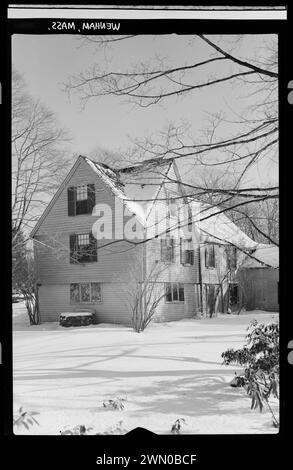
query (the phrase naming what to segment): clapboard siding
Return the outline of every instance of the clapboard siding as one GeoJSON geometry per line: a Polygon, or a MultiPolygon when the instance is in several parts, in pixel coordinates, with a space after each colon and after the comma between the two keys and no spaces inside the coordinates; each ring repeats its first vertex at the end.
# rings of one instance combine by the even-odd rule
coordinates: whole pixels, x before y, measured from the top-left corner
{"type": "Polygon", "coordinates": [[[118,323],[130,325],[131,321],[131,311],[128,303],[126,294],[127,290],[127,286],[120,283],[111,282],[113,283],[101,283],[102,301],[97,303],[90,303],[70,304],[70,284],[59,284],[43,285],[39,287],[38,291],[40,307],[40,314],[41,322],[58,321],[60,313],[64,312],[86,310],[94,312],[99,323],[118,323]]]}
{"type": "Polygon", "coordinates": [[[279,269],[276,269],[264,267],[265,268],[244,268],[239,271],[237,278],[243,292],[246,307],[248,310],[261,309],[271,311],[279,311],[278,291],[279,273],[279,269]]]}
{"type": "MultiPolygon", "coordinates": [[[[226,245],[214,244],[215,250],[215,267],[205,267],[205,246],[201,246],[201,259],[202,281],[205,284],[219,284],[224,278],[228,281],[232,281],[235,276],[235,272],[232,272],[227,275],[229,268],[228,269],[226,250],[226,245]]],[[[246,255],[241,250],[237,250],[237,268],[242,263],[246,255]]]]}
{"type": "MultiPolygon", "coordinates": [[[[195,290],[195,284],[184,283],[185,302],[171,303],[167,303],[163,297],[157,308],[156,313],[154,320],[158,322],[171,321],[177,321],[185,318],[189,318],[197,316],[199,307],[195,290]]],[[[162,284],[162,294],[164,291],[164,284],[162,284]]]]}
{"type": "Polygon", "coordinates": [[[38,236],[39,243],[35,243],[36,269],[37,282],[43,284],[53,284],[65,282],[76,282],[89,281],[102,282],[121,281],[126,277],[128,272],[141,263],[141,246],[134,247],[130,245],[125,241],[119,241],[113,245],[102,247],[102,243],[107,244],[106,240],[98,242],[98,250],[97,261],[83,264],[71,264],[69,260],[69,238],[70,232],[59,234],[58,242],[59,246],[51,239],[47,236],[38,236]]]}
{"type": "MultiPolygon", "coordinates": [[[[98,252],[98,261],[84,264],[72,264],[69,260],[69,237],[71,233],[86,233],[91,232],[93,225],[98,218],[92,215],[86,215],[68,216],[67,195],[67,187],[88,184],[95,184],[96,203],[107,204],[111,209],[111,218],[104,217],[105,224],[109,222],[112,227],[113,235],[115,231],[115,196],[102,180],[98,178],[82,158],[79,164],[67,185],[62,190],[57,200],[47,215],[34,237],[35,265],[38,283],[45,284],[53,284],[65,282],[90,281],[105,282],[116,281],[125,275],[135,261],[136,264],[141,262],[141,246],[133,246],[126,241],[120,240],[104,248],[101,247],[114,240],[112,239],[97,240],[98,252]]],[[[126,212],[123,223],[127,222],[131,216],[126,212]]]]}
{"type": "Polygon", "coordinates": [[[194,262],[193,266],[185,266],[180,263],[180,241],[175,238],[174,247],[174,262],[170,263],[161,263],[161,241],[158,239],[150,241],[147,245],[147,272],[151,272],[153,270],[155,263],[158,265],[157,271],[159,274],[156,280],[167,282],[199,283],[199,269],[198,265],[199,261],[199,251],[195,246],[194,255],[194,262]]]}

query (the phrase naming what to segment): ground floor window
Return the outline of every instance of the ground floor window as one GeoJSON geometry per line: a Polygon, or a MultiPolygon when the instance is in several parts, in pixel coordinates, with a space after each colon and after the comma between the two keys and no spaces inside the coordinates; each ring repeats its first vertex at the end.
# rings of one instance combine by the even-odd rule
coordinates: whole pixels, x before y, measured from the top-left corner
{"type": "Polygon", "coordinates": [[[217,298],[219,285],[213,284],[207,284],[205,285],[206,297],[206,304],[208,313],[211,314],[215,313],[216,302],[217,298]]]}
{"type": "Polygon", "coordinates": [[[102,298],[101,297],[101,283],[71,283],[70,286],[70,303],[97,302],[101,302],[102,298]]]}
{"type": "Polygon", "coordinates": [[[239,299],[238,284],[234,283],[230,283],[229,286],[229,303],[230,305],[234,305],[238,304],[239,299]]]}
{"type": "Polygon", "coordinates": [[[184,284],[180,283],[165,283],[165,298],[166,302],[185,302],[184,284]]]}

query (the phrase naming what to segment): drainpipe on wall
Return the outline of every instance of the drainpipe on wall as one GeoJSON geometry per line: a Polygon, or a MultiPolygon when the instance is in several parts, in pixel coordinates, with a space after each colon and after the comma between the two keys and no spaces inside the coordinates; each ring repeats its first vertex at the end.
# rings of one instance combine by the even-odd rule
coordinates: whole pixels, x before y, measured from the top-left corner
{"type": "MultiPolygon", "coordinates": [[[[144,286],[144,282],[146,281],[146,243],[145,241],[142,245],[142,286],[144,286]]],[[[143,310],[145,313],[146,305],[146,294],[144,294],[143,297],[142,301],[143,303],[143,310]]],[[[144,240],[146,240],[146,227],[144,230],[144,240]]]]}
{"type": "Polygon", "coordinates": [[[200,295],[201,311],[203,315],[203,291],[202,278],[201,261],[201,247],[199,242],[199,275],[200,291],[200,295]]]}

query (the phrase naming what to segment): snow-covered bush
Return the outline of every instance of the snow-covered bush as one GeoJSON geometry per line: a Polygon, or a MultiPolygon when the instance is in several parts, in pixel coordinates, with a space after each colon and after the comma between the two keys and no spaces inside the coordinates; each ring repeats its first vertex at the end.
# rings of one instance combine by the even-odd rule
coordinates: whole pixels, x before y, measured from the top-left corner
{"type": "Polygon", "coordinates": [[[253,320],[247,328],[246,343],[242,349],[235,350],[230,348],[221,354],[224,360],[224,364],[228,365],[234,363],[245,367],[244,372],[239,378],[238,382],[240,386],[244,387],[251,400],[251,408],[262,410],[265,402],[271,413],[273,420],[273,425],[278,428],[279,422],[273,411],[269,401],[271,397],[279,398],[279,323],[275,322],[265,325],[253,320]]]}

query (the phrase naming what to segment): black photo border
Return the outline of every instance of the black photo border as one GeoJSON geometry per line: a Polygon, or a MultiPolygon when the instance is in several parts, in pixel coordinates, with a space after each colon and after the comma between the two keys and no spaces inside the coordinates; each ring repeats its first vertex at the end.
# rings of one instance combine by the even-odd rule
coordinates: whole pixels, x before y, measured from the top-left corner
{"type": "MultiPolygon", "coordinates": [[[[9,458],[8,465],[26,465],[35,469],[45,464],[51,467],[68,467],[89,469],[96,467],[96,458],[105,454],[109,456],[130,456],[138,462],[132,461],[128,466],[133,467],[140,464],[140,455],[145,454],[197,455],[195,464],[201,468],[214,464],[231,468],[240,464],[256,466],[277,465],[286,455],[290,463],[290,445],[287,441],[292,436],[291,425],[293,406],[292,380],[293,366],[288,360],[288,342],[293,339],[293,315],[289,299],[291,275],[292,250],[290,250],[291,227],[290,218],[292,212],[291,133],[293,129],[293,108],[288,99],[289,89],[288,84],[293,78],[290,66],[293,60],[292,49],[292,8],[288,7],[288,20],[119,20],[121,27],[118,34],[162,34],[167,33],[190,34],[194,32],[209,34],[256,34],[273,33],[279,36],[279,116],[280,126],[279,163],[280,185],[280,296],[281,366],[280,429],[278,434],[200,435],[157,435],[143,429],[138,428],[123,436],[21,436],[13,434],[12,426],[13,420],[12,345],[11,276],[11,212],[10,208],[11,178],[11,35],[16,33],[23,34],[59,34],[48,30],[49,19],[37,19],[7,20],[7,3],[1,6],[1,68],[2,102],[0,111],[2,115],[2,174],[3,178],[1,186],[2,198],[2,241],[4,245],[2,271],[2,309],[1,328],[2,362],[0,366],[1,391],[1,433],[2,449],[9,458]]],[[[82,5],[78,2],[69,2],[62,5],[82,5]]],[[[267,1],[253,6],[269,6],[267,1]]],[[[68,30],[65,34],[77,34],[68,30]]],[[[111,4],[101,3],[110,8],[111,4]]],[[[112,30],[108,34],[116,34],[112,30]]],[[[211,7],[217,4],[213,1],[211,7]]],[[[6,460],[4,455],[1,460],[6,460]]]]}

